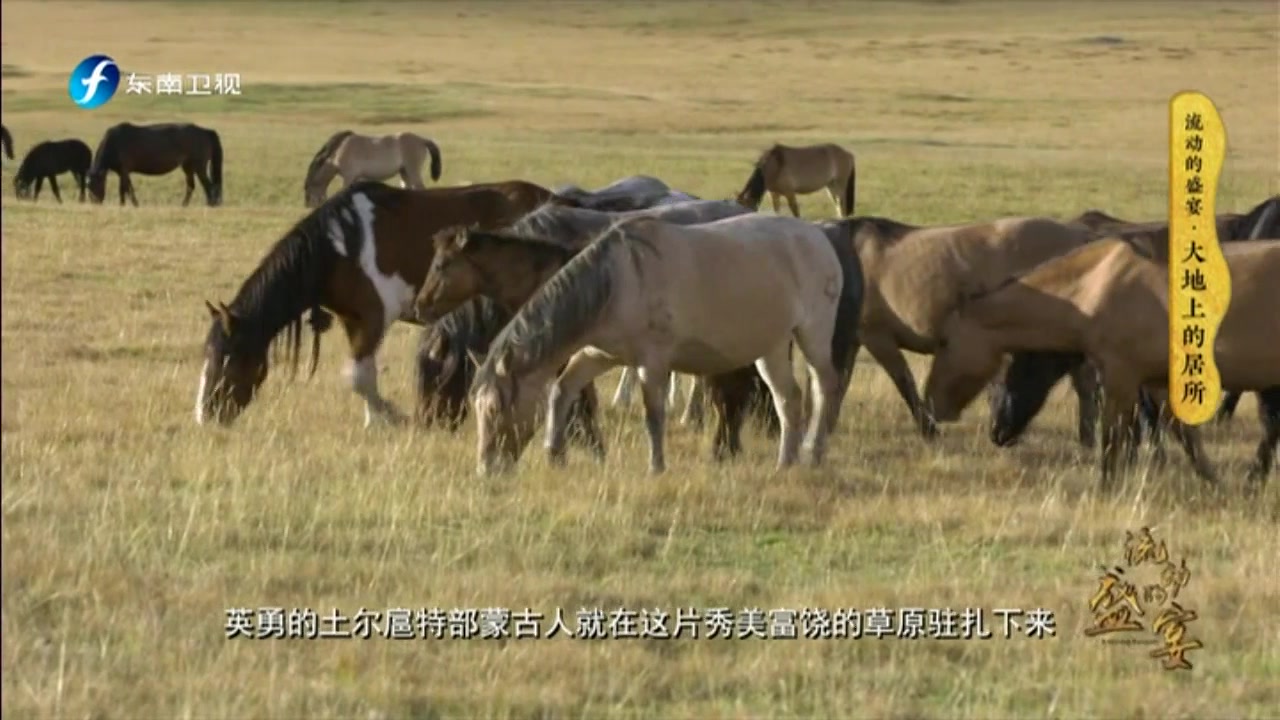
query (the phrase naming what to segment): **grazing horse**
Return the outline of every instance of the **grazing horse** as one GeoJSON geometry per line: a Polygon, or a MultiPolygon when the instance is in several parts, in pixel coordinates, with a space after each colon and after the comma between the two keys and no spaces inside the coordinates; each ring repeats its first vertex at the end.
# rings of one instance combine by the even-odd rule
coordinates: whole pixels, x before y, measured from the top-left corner
{"type": "Polygon", "coordinates": [[[600,373],[621,364],[641,367],[651,474],[664,471],[665,392],[671,370],[706,375],[728,372],[754,362],[768,384],[781,420],[779,468],[794,464],[800,452],[800,398],[790,359],[791,342],[798,344],[815,386],[814,411],[807,440],[815,466],[824,459],[832,409],[840,402],[838,391],[856,343],[857,298],[845,292],[849,272],[827,236],[811,224],[794,219],[750,214],[694,226],[680,226],[644,216],[621,221],[546,281],[496,338],[476,375],[472,393],[473,410],[478,419],[477,462],[481,475],[514,464],[528,438],[542,399],[548,404],[546,446],[552,463],[564,462],[566,416],[570,400],[600,373]]]}
{"type": "Polygon", "coordinates": [[[180,167],[185,174],[186,190],[182,205],[188,206],[198,178],[206,196],[208,206],[215,207],[222,203],[222,185],[223,149],[217,131],[189,123],[166,123],[140,126],[125,122],[108,128],[97,147],[88,175],[88,191],[93,202],[102,203],[105,197],[106,173],[111,170],[118,174],[120,204],[124,205],[127,196],[137,208],[138,202],[130,176],[132,172],[147,175],[164,175],[180,167]]]}
{"type": "Polygon", "coordinates": [[[417,354],[416,380],[418,400],[415,415],[419,424],[428,428],[439,424],[454,433],[465,419],[467,412],[467,395],[478,363],[472,361],[472,357],[483,357],[492,339],[511,318],[511,314],[487,297],[478,297],[460,305],[436,321],[425,326],[421,334],[417,354]]]}
{"type": "MultiPolygon", "coordinates": [[[[1167,264],[1142,256],[1124,240],[1099,240],[1008,280],[1002,287],[969,297],[946,321],[941,345],[926,383],[926,395],[939,421],[953,421],[999,368],[1003,353],[1026,350],[1085,353],[1099,369],[1104,390],[1102,482],[1105,489],[1114,480],[1122,447],[1127,442],[1140,388],[1163,392],[1169,380],[1169,281],[1167,264]]],[[[1224,245],[1223,251],[1232,282],[1232,296],[1213,348],[1224,390],[1261,391],[1267,434],[1259,447],[1249,478],[1260,485],[1271,468],[1280,427],[1280,314],[1276,314],[1276,288],[1280,283],[1280,245],[1267,241],[1244,241],[1224,245]]],[[[1171,425],[1199,476],[1212,483],[1216,479],[1195,428],[1175,421],[1171,425]]]]}
{"type": "Polygon", "coordinates": [[[10,159],[14,159],[13,141],[12,136],[6,127],[0,124],[0,146],[2,146],[4,156],[10,159]]]}
{"type": "Polygon", "coordinates": [[[302,314],[311,310],[314,335],[312,373],[319,347],[319,337],[333,314],[339,316],[351,347],[346,373],[353,391],[365,400],[365,426],[377,419],[395,422],[404,416],[378,392],[376,355],[391,326],[398,320],[415,321],[407,312],[432,260],[431,234],[458,225],[492,228],[503,227],[551,198],[550,190],[520,181],[428,190],[397,189],[371,180],[347,188],[301,219],[268,252],[229,304],[207,305],[212,319],[205,343],[205,364],[201,372],[195,411],[197,423],[212,417],[226,425],[235,419],[252,400],[268,373],[267,350],[280,332],[289,330],[285,342],[296,368],[302,314]]]}
{"type": "Polygon", "coordinates": [[[767,191],[770,195],[775,213],[780,212],[779,195],[784,196],[794,217],[801,217],[796,195],[813,193],[825,189],[835,205],[838,217],[849,217],[853,215],[855,203],[856,169],[854,154],[835,144],[794,147],[776,144],[761,154],[746,184],[737,197],[738,202],[753,210],[758,209],[767,191]]]}
{"type": "Polygon", "coordinates": [[[359,180],[384,181],[399,174],[404,188],[425,189],[421,170],[429,155],[431,162],[431,180],[438,181],[442,171],[442,161],[438,145],[430,139],[408,132],[377,136],[368,136],[345,130],[333,135],[324,143],[309,165],[304,181],[304,196],[306,208],[318,207],[325,199],[328,186],[335,176],[341,176],[344,188],[359,180]]]}
{"type": "Polygon", "coordinates": [[[66,172],[71,173],[79,190],[79,201],[85,201],[86,180],[92,157],[92,151],[85,143],[77,139],[41,142],[28,151],[14,177],[15,193],[17,197],[37,200],[43,183],[47,179],[56,201],[62,202],[56,179],[57,175],[66,172]]]}
{"type": "MultiPolygon", "coordinates": [[[[1046,218],[1008,218],[968,225],[917,227],[882,218],[862,217],[848,221],[867,284],[859,331],[860,341],[889,376],[926,439],[936,437],[937,427],[919,396],[915,382],[902,350],[932,355],[937,349],[943,322],[964,294],[995,286],[1010,275],[1080,246],[1089,238],[1087,228],[1065,224],[1046,218]]],[[[1081,370],[1072,374],[1079,400],[1079,439],[1086,447],[1093,446],[1096,418],[1095,375],[1081,370]]]]}
{"type": "MultiPolygon", "coordinates": [[[[686,225],[740,215],[748,212],[734,203],[718,201],[697,201],[618,214],[545,206],[498,233],[440,233],[435,239],[435,258],[415,303],[415,311],[424,323],[450,312],[476,296],[490,298],[514,314],[550,278],[582,249],[616,222],[629,217],[655,217],[675,224],[686,225]]],[[[768,389],[752,379],[759,377],[753,366],[746,367],[752,377],[713,378],[722,419],[713,452],[717,458],[740,451],[739,430],[749,406],[758,405],[755,394],[768,389]],[[736,419],[726,425],[727,414],[736,419]]]]}
{"type": "MultiPolygon", "coordinates": [[[[1042,408],[1051,390],[1067,373],[1078,371],[1086,361],[1080,353],[1015,352],[1003,378],[993,385],[990,435],[993,442],[1002,446],[1014,444],[1042,408]]],[[[1222,214],[1217,217],[1218,236],[1222,244],[1280,236],[1280,196],[1272,196],[1244,214],[1222,214]]],[[[1150,249],[1149,255],[1160,262],[1168,262],[1168,222],[1128,223],[1092,209],[1073,220],[1130,241],[1144,249],[1150,249]]],[[[1158,410],[1144,391],[1140,415],[1147,423],[1152,442],[1160,459],[1160,429],[1156,416],[1158,410]]],[[[1228,391],[1224,395],[1217,417],[1220,423],[1230,418],[1242,394],[1228,391]]]]}
{"type": "Polygon", "coordinates": [[[573,185],[561,186],[555,190],[556,194],[573,202],[577,207],[604,212],[622,212],[645,209],[656,206],[699,199],[691,195],[673,190],[658,178],[642,175],[636,175],[620,179],[595,191],[587,191],[573,185]]]}

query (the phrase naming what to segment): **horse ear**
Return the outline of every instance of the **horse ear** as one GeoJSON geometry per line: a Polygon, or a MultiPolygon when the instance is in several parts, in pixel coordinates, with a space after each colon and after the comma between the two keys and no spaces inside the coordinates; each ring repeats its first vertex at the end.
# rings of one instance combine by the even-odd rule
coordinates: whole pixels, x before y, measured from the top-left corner
{"type": "Polygon", "coordinates": [[[455,231],[454,238],[454,244],[460,249],[465,248],[471,234],[467,228],[459,228],[455,231]]]}
{"type": "Polygon", "coordinates": [[[205,300],[204,303],[210,314],[211,318],[216,318],[220,316],[220,310],[209,302],[210,301],[205,300]]]}

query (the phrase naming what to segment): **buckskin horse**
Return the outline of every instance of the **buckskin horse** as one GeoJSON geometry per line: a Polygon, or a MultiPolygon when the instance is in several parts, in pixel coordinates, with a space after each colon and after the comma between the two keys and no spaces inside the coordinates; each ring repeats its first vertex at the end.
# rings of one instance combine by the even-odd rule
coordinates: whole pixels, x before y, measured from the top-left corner
{"type": "Polygon", "coordinates": [[[793,215],[798,218],[800,213],[796,195],[813,193],[825,189],[835,205],[838,217],[849,217],[853,215],[855,203],[856,169],[854,154],[836,144],[825,144],[797,147],[776,144],[760,155],[746,184],[737,197],[738,202],[753,210],[758,209],[767,191],[770,195],[775,213],[780,212],[779,195],[784,196],[793,215]]]}
{"type": "MultiPolygon", "coordinates": [[[[493,299],[512,314],[584,247],[620,220],[630,217],[653,217],[677,224],[690,224],[744,214],[748,211],[733,203],[718,201],[696,201],[615,215],[546,206],[522,218],[510,227],[495,233],[447,231],[436,236],[434,260],[415,303],[420,319],[427,320],[447,313],[437,324],[451,317],[460,302],[469,302],[477,296],[493,299]]],[[[741,452],[740,428],[748,412],[759,409],[761,396],[769,391],[752,365],[737,372],[710,377],[713,403],[721,418],[713,444],[713,456],[718,459],[741,452]]],[[[776,417],[764,411],[766,429],[776,429],[776,417]]]]}
{"type": "Polygon", "coordinates": [[[798,344],[815,386],[814,410],[806,443],[815,466],[824,459],[832,409],[839,403],[840,379],[856,347],[857,296],[846,293],[848,268],[827,236],[812,224],[795,219],[751,214],[693,226],[680,226],[644,216],[621,221],[576,256],[540,288],[496,338],[476,376],[471,395],[477,422],[477,468],[481,475],[513,466],[528,439],[543,398],[548,406],[546,444],[551,463],[560,464],[565,460],[565,423],[569,402],[596,376],[617,364],[642,367],[650,473],[664,472],[665,392],[671,370],[704,375],[720,374],[754,363],[766,380],[782,420],[778,467],[793,465],[800,453],[800,398],[790,359],[791,342],[798,344]]]}
{"type": "Polygon", "coordinates": [[[425,189],[421,171],[428,155],[431,161],[430,172],[432,181],[438,181],[442,171],[442,162],[439,147],[433,140],[408,132],[377,136],[362,135],[345,129],[330,137],[312,159],[304,179],[304,197],[307,208],[317,207],[324,201],[328,186],[335,176],[341,176],[344,188],[359,180],[384,181],[398,174],[404,188],[425,189]]]}
{"type": "MultiPolygon", "coordinates": [[[[1053,387],[1068,373],[1078,372],[1087,360],[1079,353],[1045,353],[1028,351],[1014,353],[1006,371],[997,383],[993,383],[990,436],[995,445],[1014,445],[1040,411],[1053,387]]],[[[1086,225],[1100,235],[1109,235],[1124,239],[1151,251],[1150,255],[1161,263],[1168,261],[1168,220],[1143,223],[1131,223],[1091,209],[1072,221],[1086,225]]],[[[1229,213],[1217,215],[1217,232],[1221,243],[1280,237],[1280,194],[1266,199],[1244,214],[1229,213]]],[[[1162,457],[1158,409],[1144,390],[1140,404],[1141,416],[1146,422],[1158,462],[1162,457]]],[[[1229,420],[1242,394],[1226,390],[1217,417],[1219,422],[1229,420]]],[[[1134,428],[1135,438],[1140,429],[1134,428]]]]}
{"type": "MultiPolygon", "coordinates": [[[[964,294],[996,286],[1010,275],[1080,246],[1090,238],[1086,227],[1061,223],[1048,218],[1008,218],[966,225],[918,227],[883,218],[861,217],[843,221],[848,224],[867,284],[859,329],[861,343],[891,379],[925,439],[936,437],[937,427],[918,393],[915,381],[902,350],[931,355],[936,351],[943,322],[964,294]]],[[[1096,375],[1079,369],[1072,374],[1079,401],[1079,435],[1081,444],[1093,446],[1096,420],[1096,375]]]]}
{"type": "Polygon", "coordinates": [[[365,401],[365,426],[377,419],[396,423],[405,417],[378,392],[377,353],[392,324],[399,320],[417,324],[407,312],[432,260],[431,234],[451,226],[503,227],[551,198],[551,192],[531,183],[517,181],[428,190],[397,189],[371,180],[348,187],[298,221],[269,251],[245,281],[230,304],[206,304],[211,320],[204,347],[205,362],[200,374],[194,418],[201,424],[211,417],[226,425],[234,420],[252,400],[268,374],[268,349],[284,331],[284,345],[296,369],[303,314],[310,310],[313,333],[312,374],[318,358],[320,336],[336,314],[346,332],[351,354],[345,372],[353,391],[365,401]]]}
{"type": "Polygon", "coordinates": [[[124,206],[127,196],[137,208],[138,202],[130,174],[165,175],[180,167],[185,174],[186,190],[182,205],[188,206],[198,177],[210,208],[222,203],[223,148],[217,131],[189,123],[171,123],[140,125],[124,122],[107,129],[97,147],[88,174],[88,191],[93,202],[102,203],[105,197],[107,171],[118,173],[120,204],[124,206]]]}
{"type": "Polygon", "coordinates": [[[91,163],[92,151],[85,143],[77,139],[41,142],[29,150],[14,176],[15,195],[20,198],[30,198],[36,201],[46,178],[56,201],[62,202],[56,176],[67,172],[71,173],[79,190],[79,201],[85,200],[87,174],[91,163]]]}
{"type": "MultiPolygon", "coordinates": [[[[1105,394],[1103,419],[1102,486],[1106,490],[1114,480],[1142,387],[1162,393],[1169,382],[1169,270],[1165,263],[1140,255],[1130,243],[1120,239],[1095,241],[1010,279],[998,288],[967,297],[947,319],[926,386],[926,395],[939,421],[955,421],[965,407],[998,370],[1003,353],[1028,350],[1083,353],[1099,367],[1105,394]]],[[[1280,283],[1280,245],[1270,241],[1242,241],[1224,245],[1223,252],[1232,281],[1232,296],[1213,348],[1224,389],[1259,392],[1266,433],[1248,475],[1254,490],[1260,487],[1272,465],[1280,430],[1280,314],[1276,314],[1275,289],[1280,283]]],[[[1174,421],[1171,425],[1199,477],[1215,483],[1215,474],[1202,447],[1197,429],[1174,421]]]]}

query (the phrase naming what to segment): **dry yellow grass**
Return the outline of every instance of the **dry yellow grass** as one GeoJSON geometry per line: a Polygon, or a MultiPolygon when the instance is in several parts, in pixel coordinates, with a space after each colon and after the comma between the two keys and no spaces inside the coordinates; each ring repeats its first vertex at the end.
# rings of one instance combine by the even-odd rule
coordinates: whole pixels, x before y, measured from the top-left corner
{"type": "MultiPolygon", "coordinates": [[[[536,450],[509,479],[475,479],[471,426],[455,438],[407,430],[363,432],[361,406],[339,378],[344,342],[330,335],[314,381],[290,383],[277,371],[264,394],[233,429],[196,428],[190,415],[209,298],[228,300],[265,250],[302,212],[301,174],[317,144],[338,128],[418,130],[442,143],[446,183],[515,177],[592,186],[641,171],[708,198],[737,191],[756,153],[770,142],[843,142],[859,155],[859,211],[927,224],[1032,212],[1068,216],[1091,206],[1136,219],[1165,213],[1166,103],[1175,91],[1198,88],[1217,100],[1228,129],[1229,154],[1218,206],[1238,211],[1277,191],[1277,31],[1275,3],[709,4],[22,3],[4,2],[4,120],[22,153],[37,141],[74,134],[93,144],[110,122],[188,119],[217,127],[227,148],[226,208],[179,208],[179,176],[138,180],[141,210],[14,202],[6,160],[3,232],[3,707],[5,717],[1274,717],[1279,703],[1277,483],[1257,502],[1204,499],[1176,451],[1167,472],[1139,475],[1115,498],[1096,497],[1094,461],[1073,442],[1074,402],[1060,389],[1021,447],[1001,452],[985,440],[986,409],[975,407],[932,446],[920,440],[881,370],[862,357],[827,469],[772,473],[773,444],[752,431],[745,460],[722,468],[706,463],[706,438],[673,426],[666,477],[647,478],[639,410],[609,414],[610,457],[603,471],[576,452],[567,471],[554,474],[536,450]],[[574,614],[581,608],[752,608],[1043,607],[1056,613],[1056,637],[978,640],[225,640],[227,607],[333,610],[502,607],[574,614]],[[1084,637],[1099,565],[1118,563],[1124,531],[1151,524],[1194,573],[1181,599],[1199,612],[1191,673],[1165,672],[1139,648],[1084,637]],[[66,99],[66,74],[89,52],[107,52],[134,72],[242,72],[241,98],[116,97],[99,111],[80,111],[66,99]]],[[[1231,426],[1211,428],[1212,454],[1235,485],[1259,436],[1250,397],[1231,426]]],[[[414,329],[396,328],[383,354],[386,393],[409,406],[414,329]]],[[[831,211],[817,195],[802,204],[811,217],[831,211]]]]}

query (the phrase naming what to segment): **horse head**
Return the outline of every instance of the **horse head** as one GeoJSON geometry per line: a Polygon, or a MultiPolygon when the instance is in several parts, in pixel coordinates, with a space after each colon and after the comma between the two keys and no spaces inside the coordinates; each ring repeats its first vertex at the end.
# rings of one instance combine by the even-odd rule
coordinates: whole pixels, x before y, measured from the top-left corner
{"type": "Polygon", "coordinates": [[[268,359],[265,345],[253,342],[247,334],[241,331],[241,322],[235,311],[219,301],[216,306],[205,301],[211,320],[204,347],[205,362],[202,370],[196,401],[195,416],[197,423],[202,424],[211,417],[225,425],[231,423],[253,399],[268,375],[268,359]]]}

